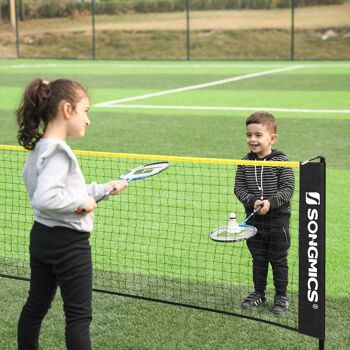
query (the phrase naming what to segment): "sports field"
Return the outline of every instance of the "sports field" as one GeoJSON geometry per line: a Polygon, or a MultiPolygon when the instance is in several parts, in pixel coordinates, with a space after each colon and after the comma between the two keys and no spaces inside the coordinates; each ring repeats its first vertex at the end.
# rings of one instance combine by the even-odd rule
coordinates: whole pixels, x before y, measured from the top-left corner
{"type": "MultiPolygon", "coordinates": [[[[290,160],[300,161],[319,155],[325,156],[327,161],[327,324],[326,345],[328,349],[345,349],[350,346],[347,334],[349,323],[347,312],[350,286],[348,267],[350,245],[346,239],[350,228],[346,215],[349,207],[350,173],[349,139],[350,121],[350,62],[256,62],[252,63],[236,62],[160,62],[64,61],[0,60],[0,135],[1,144],[16,144],[16,128],[13,114],[24,86],[34,77],[42,77],[48,80],[64,77],[78,80],[88,88],[91,98],[91,127],[83,140],[72,140],[71,145],[74,149],[145,154],[240,159],[246,152],[244,119],[255,110],[267,110],[277,116],[279,140],[275,147],[287,153],[290,160]]],[[[238,318],[132,299],[95,294],[94,322],[92,332],[95,349],[271,349],[276,348],[305,349],[316,348],[316,340],[289,331],[238,318]]],[[[15,348],[16,318],[26,296],[27,283],[1,279],[0,284],[0,310],[5,326],[1,327],[0,348],[8,349],[15,348]]],[[[43,326],[42,348],[63,349],[63,320],[60,303],[58,299],[43,326]]]]}

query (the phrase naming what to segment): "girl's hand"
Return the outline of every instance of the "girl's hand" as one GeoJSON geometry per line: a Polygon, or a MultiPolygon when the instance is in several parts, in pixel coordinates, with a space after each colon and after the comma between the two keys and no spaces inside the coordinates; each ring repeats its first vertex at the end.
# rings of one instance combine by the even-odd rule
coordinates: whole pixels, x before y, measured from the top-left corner
{"type": "Polygon", "coordinates": [[[83,208],[82,208],[84,212],[92,212],[96,207],[97,206],[95,201],[93,197],[89,196],[85,203],[84,204],[83,208]]]}
{"type": "Polygon", "coordinates": [[[109,194],[113,195],[116,195],[121,193],[128,187],[128,183],[124,180],[113,180],[107,183],[108,192],[113,190],[114,191],[109,194]]]}
{"type": "Polygon", "coordinates": [[[254,205],[254,208],[260,205],[262,205],[262,207],[257,213],[261,215],[265,215],[269,212],[270,208],[270,202],[267,200],[257,200],[254,205]]]}
{"type": "Polygon", "coordinates": [[[95,209],[97,205],[93,197],[89,196],[85,202],[83,207],[76,210],[75,213],[75,214],[80,215],[91,212],[95,209]]]}

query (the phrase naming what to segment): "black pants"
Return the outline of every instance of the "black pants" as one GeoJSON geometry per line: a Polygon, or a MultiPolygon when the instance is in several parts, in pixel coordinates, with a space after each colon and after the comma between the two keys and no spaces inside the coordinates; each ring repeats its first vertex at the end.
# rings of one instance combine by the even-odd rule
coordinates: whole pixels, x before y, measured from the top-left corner
{"type": "Polygon", "coordinates": [[[257,227],[257,234],[251,238],[247,240],[247,244],[253,259],[253,279],[255,290],[258,292],[264,292],[266,288],[269,263],[271,264],[273,273],[273,278],[276,294],[286,296],[288,281],[288,267],[287,258],[290,245],[289,222],[289,216],[274,218],[266,216],[255,220],[249,223],[257,227]]]}
{"type": "Polygon", "coordinates": [[[91,305],[92,295],[92,274],[91,251],[89,243],[89,233],[76,231],[68,228],[60,227],[51,228],[35,222],[32,228],[30,236],[30,262],[31,272],[29,296],[21,314],[18,325],[18,350],[39,349],[39,336],[42,320],[48,311],[54,298],[57,288],[60,287],[66,320],[66,327],[65,331],[67,350],[90,350],[91,346],[89,329],[92,318],[92,309],[91,305]]]}

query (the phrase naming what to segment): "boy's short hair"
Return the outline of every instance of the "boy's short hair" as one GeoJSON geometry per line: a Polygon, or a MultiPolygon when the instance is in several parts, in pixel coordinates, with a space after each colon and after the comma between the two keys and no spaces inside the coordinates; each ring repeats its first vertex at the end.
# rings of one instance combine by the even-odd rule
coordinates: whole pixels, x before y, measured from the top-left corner
{"type": "Polygon", "coordinates": [[[250,125],[251,124],[260,124],[265,125],[269,128],[271,132],[275,134],[277,131],[277,123],[275,117],[271,114],[267,112],[263,112],[259,111],[261,112],[256,112],[250,115],[246,120],[246,126],[250,125]]]}

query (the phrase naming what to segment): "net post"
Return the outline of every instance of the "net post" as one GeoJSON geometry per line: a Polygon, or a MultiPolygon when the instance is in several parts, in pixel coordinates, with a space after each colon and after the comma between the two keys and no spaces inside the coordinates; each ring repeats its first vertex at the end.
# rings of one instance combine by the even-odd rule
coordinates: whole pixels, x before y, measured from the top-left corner
{"type": "Polygon", "coordinates": [[[298,331],[303,334],[311,336],[319,339],[319,349],[324,349],[325,329],[325,285],[326,241],[325,237],[326,197],[326,163],[324,157],[320,156],[307,161],[302,162],[300,168],[300,188],[299,211],[299,310],[298,331]]]}

